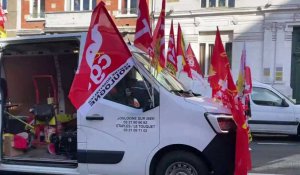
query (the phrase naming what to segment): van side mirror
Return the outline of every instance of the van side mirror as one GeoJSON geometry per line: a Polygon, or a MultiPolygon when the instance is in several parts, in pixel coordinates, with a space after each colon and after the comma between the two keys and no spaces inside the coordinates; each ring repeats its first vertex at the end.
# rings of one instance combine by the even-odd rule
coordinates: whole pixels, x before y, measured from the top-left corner
{"type": "Polygon", "coordinates": [[[281,107],[289,107],[289,105],[286,101],[285,99],[282,99],[281,107]]]}

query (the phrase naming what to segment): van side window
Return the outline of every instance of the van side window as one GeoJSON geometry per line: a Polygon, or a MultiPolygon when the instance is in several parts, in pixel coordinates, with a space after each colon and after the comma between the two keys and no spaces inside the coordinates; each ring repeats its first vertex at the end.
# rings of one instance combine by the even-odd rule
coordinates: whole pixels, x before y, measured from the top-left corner
{"type": "Polygon", "coordinates": [[[124,78],[119,81],[116,86],[111,89],[110,92],[103,98],[117,103],[118,103],[131,107],[139,109],[143,109],[143,111],[146,111],[155,107],[159,106],[159,95],[158,91],[154,89],[154,102],[155,100],[154,107],[151,101],[150,94],[152,93],[151,88],[151,84],[144,78],[142,76],[137,70],[138,69],[133,68],[126,74],[124,78]]]}
{"type": "Polygon", "coordinates": [[[282,99],[281,97],[277,95],[273,92],[267,89],[263,88],[253,88],[253,93],[252,91],[251,97],[253,102],[258,105],[269,106],[281,106],[282,104],[282,99]]]}

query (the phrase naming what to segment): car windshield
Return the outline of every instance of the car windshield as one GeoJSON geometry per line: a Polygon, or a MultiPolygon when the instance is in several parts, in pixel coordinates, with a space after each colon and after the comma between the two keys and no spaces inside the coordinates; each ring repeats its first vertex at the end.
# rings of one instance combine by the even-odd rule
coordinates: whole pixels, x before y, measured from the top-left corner
{"type": "Polygon", "coordinates": [[[284,98],[288,100],[292,103],[295,104],[300,105],[300,104],[295,102],[296,101],[291,98],[285,95],[279,90],[273,86],[272,86],[275,90],[283,96],[286,97],[284,98]]]}
{"type": "Polygon", "coordinates": [[[141,53],[135,52],[133,52],[133,54],[138,61],[145,67],[147,71],[151,73],[160,84],[169,91],[181,96],[190,97],[194,96],[192,92],[188,90],[172,75],[167,71],[165,69],[158,73],[157,72],[153,66],[149,64],[149,58],[145,55],[141,53]]]}

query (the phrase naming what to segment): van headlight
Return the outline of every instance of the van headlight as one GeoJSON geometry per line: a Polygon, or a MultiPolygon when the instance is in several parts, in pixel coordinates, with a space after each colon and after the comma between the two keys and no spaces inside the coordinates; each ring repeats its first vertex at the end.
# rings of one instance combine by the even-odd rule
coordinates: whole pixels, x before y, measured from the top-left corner
{"type": "Polygon", "coordinates": [[[225,134],[231,131],[235,131],[236,127],[236,125],[233,119],[232,115],[216,113],[205,113],[205,117],[208,122],[216,133],[220,133],[225,134]]]}

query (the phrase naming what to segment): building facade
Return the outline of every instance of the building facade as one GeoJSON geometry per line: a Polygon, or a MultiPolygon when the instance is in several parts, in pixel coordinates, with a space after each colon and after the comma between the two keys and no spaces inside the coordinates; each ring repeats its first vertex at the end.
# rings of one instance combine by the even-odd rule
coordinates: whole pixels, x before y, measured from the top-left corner
{"type": "MultiPolygon", "coordinates": [[[[295,99],[300,103],[300,32],[300,1],[298,0],[201,0],[167,0],[166,10],[168,14],[166,24],[166,30],[168,34],[172,18],[174,22],[175,29],[179,22],[185,36],[186,43],[190,43],[207,77],[213,47],[215,38],[216,27],[218,26],[221,32],[223,43],[229,57],[232,69],[232,73],[235,79],[237,78],[240,65],[240,59],[244,43],[246,44],[247,60],[252,70],[252,78],[257,81],[272,84],[283,93],[295,99]]],[[[159,11],[161,4],[161,0],[155,1],[154,11],[159,11]]]]}
{"type": "MultiPolygon", "coordinates": [[[[76,32],[87,31],[89,25],[93,8],[102,0],[0,0],[1,3],[7,14],[8,20],[6,27],[8,36],[16,36],[33,35],[44,34],[59,33],[76,32]]],[[[130,34],[128,37],[132,38],[135,30],[135,26],[137,15],[137,8],[138,0],[103,0],[109,13],[110,13],[114,21],[121,32],[126,32],[130,34]]]]}

